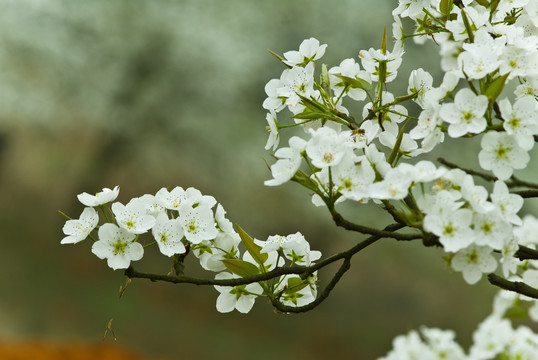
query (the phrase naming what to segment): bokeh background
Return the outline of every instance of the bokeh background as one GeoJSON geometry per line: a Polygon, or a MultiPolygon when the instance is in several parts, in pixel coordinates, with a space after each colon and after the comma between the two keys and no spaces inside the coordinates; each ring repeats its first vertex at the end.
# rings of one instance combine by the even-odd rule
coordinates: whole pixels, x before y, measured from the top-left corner
{"type": "MultiPolygon", "coordinates": [[[[472,287],[465,284],[460,275],[447,270],[440,251],[385,239],[354,258],[351,269],[328,300],[314,311],[299,315],[278,315],[261,299],[249,315],[217,313],[214,305],[218,293],[212,288],[134,280],[120,300],[117,290],[126,281],[121,271],[113,271],[90,252],[90,242],[60,246],[64,220],[58,210],[77,218],[84,207],[75,199],[77,193],[121,185],[120,202],[164,187],[193,186],[216,197],[228,211],[228,218],[242,225],[254,237],[302,232],[316,248],[328,255],[354,245],[361,237],[334,227],[325,209],[312,207],[308,193],[293,183],[275,188],[263,187],[263,181],[271,176],[263,160],[272,160],[264,148],[267,135],[264,111],[261,106],[266,81],[280,76],[283,67],[266,49],[281,53],[298,48],[301,41],[312,36],[329,45],[323,62],[333,66],[364,49],[379,46],[384,25],[391,29],[392,0],[285,1],[207,0],[103,0],[81,1],[59,0],[0,0],[0,284],[0,339],[3,344],[31,339],[60,344],[113,342],[111,335],[101,340],[110,318],[119,345],[151,358],[170,359],[280,359],[373,359],[389,351],[393,337],[422,325],[455,329],[461,344],[468,346],[474,326],[490,312],[493,289],[484,282],[472,287]]],[[[399,78],[391,87],[393,92],[405,91],[410,70],[423,66],[440,79],[436,49],[409,44],[399,78]]],[[[391,221],[375,207],[345,207],[351,219],[381,226],[391,221]]],[[[152,247],[136,269],[167,273],[171,264],[152,247]]],[[[453,147],[447,159],[477,166],[476,158],[465,156],[478,146],[474,144],[469,148],[453,147]]],[[[187,272],[201,275],[194,261],[188,264],[187,272]]],[[[319,273],[322,284],[328,273],[319,273]]]]}

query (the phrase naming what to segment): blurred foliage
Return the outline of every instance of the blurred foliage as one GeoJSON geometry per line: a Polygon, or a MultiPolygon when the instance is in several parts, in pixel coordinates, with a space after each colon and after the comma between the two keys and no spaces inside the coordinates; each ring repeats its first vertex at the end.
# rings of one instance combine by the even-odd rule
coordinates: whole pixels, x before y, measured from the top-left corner
{"type": "MultiPolygon", "coordinates": [[[[121,185],[120,201],[156,191],[163,186],[194,186],[216,197],[228,212],[228,217],[257,238],[300,231],[325,255],[350,247],[358,237],[335,228],[325,210],[312,207],[308,194],[292,184],[273,189],[262,186],[269,173],[262,159],[271,159],[263,147],[266,140],[265,113],[261,106],[266,81],[279,76],[283,68],[266,50],[282,53],[297,48],[302,40],[312,36],[330,45],[323,61],[335,66],[344,58],[357,56],[359,50],[379,46],[384,25],[390,30],[393,1],[313,0],[275,1],[115,0],[72,1],[68,0],[0,0],[0,196],[3,206],[0,215],[0,255],[2,291],[0,298],[0,336],[7,339],[28,336],[49,339],[100,339],[110,318],[115,318],[113,326],[120,342],[156,357],[214,359],[232,351],[237,359],[298,358],[372,358],[388,352],[392,338],[422,324],[457,330],[462,344],[468,344],[475,324],[490,312],[492,288],[483,283],[469,288],[459,275],[445,270],[440,252],[414,244],[385,240],[355,258],[352,269],[323,307],[304,315],[276,315],[260,300],[250,315],[218,314],[214,303],[218,293],[213,289],[134,281],[120,300],[117,292],[124,279],[120,271],[114,272],[89,252],[89,243],[60,247],[62,219],[59,209],[75,217],[83,210],[76,200],[76,193],[121,185]]],[[[410,70],[423,65],[440,80],[433,48],[419,48],[410,42],[394,91],[405,91],[410,70]]],[[[366,206],[345,208],[351,218],[370,224],[388,220],[380,210],[366,206]]],[[[168,273],[170,263],[151,249],[137,268],[168,273]]],[[[195,262],[187,265],[187,271],[199,274],[195,262]]]]}

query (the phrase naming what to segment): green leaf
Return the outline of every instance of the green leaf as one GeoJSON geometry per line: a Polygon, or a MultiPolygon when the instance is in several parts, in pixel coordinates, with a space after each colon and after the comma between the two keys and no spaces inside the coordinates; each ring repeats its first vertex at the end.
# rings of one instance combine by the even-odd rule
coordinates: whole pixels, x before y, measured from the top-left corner
{"type": "Polygon", "coordinates": [[[488,8],[490,5],[491,4],[487,1],[489,0],[475,0],[478,4],[484,7],[488,8]]]}
{"type": "Polygon", "coordinates": [[[330,80],[328,72],[327,65],[326,64],[322,64],[321,74],[320,77],[321,87],[325,89],[330,87],[330,80]]]}
{"type": "Polygon", "coordinates": [[[308,110],[293,116],[293,118],[298,119],[306,119],[315,120],[324,118],[328,118],[326,117],[331,115],[329,114],[318,112],[312,112],[308,110]]]}
{"type": "Polygon", "coordinates": [[[268,253],[261,253],[261,247],[255,244],[253,240],[240,226],[236,224],[236,228],[241,239],[247,250],[253,258],[259,265],[263,267],[265,262],[268,258],[268,253]]]}
{"type": "Polygon", "coordinates": [[[333,75],[341,79],[344,83],[348,84],[353,88],[360,88],[366,91],[370,91],[372,89],[372,85],[366,81],[362,79],[358,78],[353,78],[337,74],[333,75]]]}
{"type": "Polygon", "coordinates": [[[288,294],[297,292],[308,286],[308,281],[302,279],[297,277],[291,277],[293,278],[288,278],[286,291],[284,292],[288,294]]]}
{"type": "Polygon", "coordinates": [[[229,270],[233,273],[238,275],[242,277],[246,277],[256,275],[260,273],[260,269],[253,264],[249,262],[237,259],[225,259],[220,261],[227,267],[228,271],[229,270]]]}
{"type": "Polygon", "coordinates": [[[323,104],[313,99],[310,99],[300,94],[297,94],[302,101],[303,105],[304,105],[309,109],[313,111],[320,111],[324,112],[328,109],[323,104]]]}
{"type": "Polygon", "coordinates": [[[292,181],[296,182],[305,187],[313,191],[319,195],[321,196],[317,183],[315,182],[301,170],[298,170],[295,174],[291,179],[292,181]]]}
{"type": "Polygon", "coordinates": [[[440,7],[440,9],[441,13],[447,16],[450,14],[450,9],[451,1],[449,0],[441,0],[440,7]]]}
{"type": "Polygon", "coordinates": [[[485,94],[488,98],[490,101],[490,103],[493,103],[498,97],[501,93],[504,87],[507,78],[509,74],[508,73],[503,76],[501,76],[494,80],[487,88],[485,92],[485,94]]]}

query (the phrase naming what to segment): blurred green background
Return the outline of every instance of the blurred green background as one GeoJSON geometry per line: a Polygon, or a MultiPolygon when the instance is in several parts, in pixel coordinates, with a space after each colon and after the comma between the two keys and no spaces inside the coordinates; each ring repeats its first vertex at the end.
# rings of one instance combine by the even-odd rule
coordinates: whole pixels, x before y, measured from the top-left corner
{"type": "MultiPolygon", "coordinates": [[[[314,311],[299,315],[275,315],[270,305],[259,299],[250,315],[219,314],[214,307],[218,292],[211,288],[134,280],[120,300],[117,289],[126,281],[121,271],[114,272],[90,252],[90,242],[60,247],[64,220],[58,209],[76,218],[84,208],[76,199],[77,193],[121,185],[119,200],[125,203],[132,197],[155,192],[161,187],[192,186],[216,197],[228,212],[228,217],[257,238],[302,231],[313,246],[328,255],[354,245],[361,237],[335,228],[324,209],[312,207],[308,193],[292,183],[272,189],[262,185],[270,176],[263,159],[272,159],[264,149],[266,138],[265,112],[261,106],[266,81],[280,76],[283,67],[267,51],[297,50],[301,41],[312,36],[329,45],[323,61],[333,66],[369,47],[379,47],[383,26],[391,29],[393,1],[360,0],[229,1],[113,0],[74,1],[64,0],[0,0],[0,237],[2,244],[0,252],[0,340],[35,338],[63,342],[78,341],[99,342],[110,318],[119,343],[153,357],[169,359],[215,359],[219,358],[372,359],[389,351],[393,337],[423,325],[455,329],[462,344],[468,346],[474,326],[490,312],[493,289],[484,282],[472,287],[465,284],[460,275],[445,269],[439,250],[422,248],[419,244],[384,240],[354,258],[352,268],[327,301],[314,311]]],[[[433,72],[440,80],[435,49],[408,44],[399,80],[390,86],[392,91],[405,91],[410,70],[422,66],[433,72]]],[[[351,218],[383,227],[390,220],[374,207],[345,207],[351,218]]],[[[167,273],[171,264],[151,247],[136,269],[167,273]]],[[[201,274],[193,261],[186,271],[201,274]]],[[[465,155],[461,152],[448,157],[453,161],[465,155]]],[[[319,273],[322,285],[328,273],[319,273]]]]}

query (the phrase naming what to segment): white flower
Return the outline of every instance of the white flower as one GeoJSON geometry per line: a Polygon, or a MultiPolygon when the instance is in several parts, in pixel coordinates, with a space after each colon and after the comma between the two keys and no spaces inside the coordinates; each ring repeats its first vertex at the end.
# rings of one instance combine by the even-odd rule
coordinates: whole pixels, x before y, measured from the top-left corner
{"type": "MultiPolygon", "coordinates": [[[[222,313],[227,313],[232,311],[235,309],[242,313],[247,313],[250,311],[254,304],[256,297],[261,295],[263,291],[262,287],[257,282],[245,285],[240,285],[235,287],[225,286],[214,286],[220,293],[217,299],[216,306],[218,311],[222,313]]],[[[227,272],[223,272],[216,275],[215,279],[219,280],[236,278],[237,277],[227,272]]]]}
{"type": "Polygon", "coordinates": [[[479,163],[482,168],[486,170],[490,170],[501,180],[507,180],[512,174],[514,169],[521,169],[525,168],[530,158],[528,153],[518,145],[515,136],[502,132],[490,131],[485,134],[481,141],[481,145],[482,149],[479,154],[479,163]]]}
{"type": "Polygon", "coordinates": [[[214,219],[213,211],[207,206],[200,205],[194,208],[190,206],[182,206],[179,210],[179,221],[184,232],[185,239],[194,244],[197,244],[204,240],[210,240],[215,238],[218,233],[214,219]]]}
{"type": "Polygon", "coordinates": [[[115,186],[114,189],[105,188],[100,192],[96,193],[95,195],[91,195],[85,192],[77,195],[78,200],[84,205],[89,207],[93,207],[102,205],[110,202],[115,200],[119,193],[119,186],[115,186]]]}
{"type": "Polygon", "coordinates": [[[534,97],[530,96],[525,96],[516,101],[513,108],[508,99],[499,100],[499,106],[504,120],[503,127],[507,134],[514,135],[519,147],[528,151],[534,146],[534,140],[533,135],[538,133],[538,113],[536,110],[537,103],[534,97]]]}
{"type": "MultiPolygon", "coordinates": [[[[365,156],[360,156],[358,157],[345,157],[339,165],[331,168],[331,173],[333,182],[337,189],[337,191],[341,193],[344,198],[356,201],[363,201],[369,197],[370,197],[369,188],[375,179],[375,172],[370,163],[365,156]]],[[[328,182],[328,169],[327,171],[326,177],[328,182]]]]}
{"type": "Polygon", "coordinates": [[[488,100],[486,96],[482,95],[476,96],[469,88],[463,88],[456,94],[454,103],[442,104],[439,114],[443,120],[450,124],[448,128],[448,134],[452,137],[459,137],[464,135],[469,132],[472,133],[479,133],[485,130],[487,123],[483,116],[487,108],[488,100]]]}
{"type": "Polygon", "coordinates": [[[138,199],[144,203],[146,207],[147,213],[155,217],[159,214],[161,213],[165,213],[166,209],[158,199],[154,195],[150,194],[146,194],[142,196],[138,198],[138,199]]]}
{"type": "Polygon", "coordinates": [[[264,182],[265,186],[275,186],[280,185],[290,180],[295,174],[299,168],[301,163],[301,152],[305,149],[306,141],[298,137],[294,136],[289,141],[290,147],[281,148],[276,151],[275,156],[279,159],[271,167],[271,171],[273,178],[264,182]]]}
{"type": "Polygon", "coordinates": [[[474,244],[479,245],[486,245],[496,250],[501,250],[504,246],[512,237],[512,228],[510,224],[504,220],[502,218],[495,210],[484,214],[477,213],[473,213],[474,244]]]}
{"type": "Polygon", "coordinates": [[[492,203],[497,206],[501,214],[506,220],[515,225],[520,225],[523,223],[517,213],[522,207],[524,202],[523,198],[519,195],[510,193],[508,188],[506,184],[502,181],[499,180],[495,182],[493,191],[490,195],[492,203]]]}
{"type": "Polygon", "coordinates": [[[221,271],[226,270],[226,267],[221,260],[226,259],[234,259],[239,257],[238,245],[241,243],[241,239],[237,233],[232,234],[228,233],[219,232],[214,240],[209,241],[205,240],[196,245],[193,250],[194,254],[200,261],[200,265],[205,269],[211,271],[221,271]]]}
{"type": "Polygon", "coordinates": [[[310,129],[311,138],[307,143],[305,149],[308,155],[311,159],[313,165],[319,168],[323,168],[336,165],[340,162],[345,155],[351,153],[352,139],[349,132],[345,132],[339,133],[333,129],[328,127],[322,127],[316,130],[310,129]]]}
{"type": "Polygon", "coordinates": [[[532,214],[528,214],[523,217],[521,226],[514,229],[514,235],[518,243],[525,246],[530,246],[534,248],[538,245],[538,237],[535,235],[538,234],[538,219],[531,215],[532,214]]]}
{"type": "Polygon", "coordinates": [[[81,214],[79,219],[71,220],[67,220],[63,228],[64,235],[68,235],[61,240],[61,244],[72,244],[77,243],[85,239],[97,225],[99,219],[97,211],[92,207],[86,207],[81,214]]]}
{"type": "Polygon", "coordinates": [[[387,173],[382,181],[374,183],[370,186],[369,193],[369,197],[373,199],[394,199],[399,200],[403,199],[407,196],[413,180],[415,170],[413,166],[406,166],[401,164],[395,168],[391,168],[387,173]]]}
{"type": "Polygon", "coordinates": [[[277,89],[276,92],[277,97],[281,98],[285,98],[285,103],[288,107],[290,111],[296,114],[300,112],[304,109],[304,105],[300,104],[301,100],[300,95],[309,99],[312,96],[317,97],[314,88],[314,65],[311,61],[305,68],[297,66],[283,71],[281,78],[282,86],[277,89]]]}
{"type": "Polygon", "coordinates": [[[92,252],[101,259],[107,259],[108,266],[115,270],[128,268],[131,261],[135,261],[140,260],[143,256],[143,248],[141,244],[132,240],[136,239],[134,234],[111,223],[105,223],[99,229],[98,234],[99,240],[94,243],[92,247],[92,252]]]}
{"type": "Polygon", "coordinates": [[[371,76],[372,81],[379,81],[379,73],[380,69],[379,67],[381,63],[386,63],[386,78],[385,82],[391,82],[397,75],[397,71],[402,61],[403,49],[398,47],[396,43],[395,49],[391,52],[388,51],[384,54],[379,50],[371,48],[368,51],[362,50],[359,53],[363,67],[371,76]]]}
{"type": "Polygon", "coordinates": [[[321,58],[324,54],[327,47],[326,44],[321,45],[317,39],[313,38],[308,38],[310,39],[306,39],[300,44],[299,51],[289,51],[283,54],[286,60],[282,61],[287,65],[294,67],[293,66],[304,64],[308,62],[317,60],[321,58]]]}
{"type": "Polygon", "coordinates": [[[152,233],[157,243],[161,253],[169,257],[175,254],[183,254],[186,250],[184,244],[182,243],[183,231],[178,219],[168,219],[168,216],[164,213],[162,213],[157,216],[155,225],[152,229],[152,233]]]}
{"type": "MultiPolygon", "coordinates": [[[[339,66],[333,67],[328,71],[330,78],[330,83],[335,95],[340,96],[346,88],[344,81],[336,76],[334,75],[340,75],[354,79],[360,79],[365,81],[371,83],[370,75],[366,71],[360,70],[360,66],[353,58],[349,58],[342,61],[339,66]]],[[[347,95],[354,100],[361,101],[366,98],[366,91],[357,87],[349,86],[346,91],[347,95]]]]}
{"type": "Polygon", "coordinates": [[[268,124],[269,137],[265,146],[265,150],[269,150],[272,146],[273,151],[277,149],[279,142],[279,134],[277,117],[275,112],[271,109],[269,113],[266,116],[266,120],[268,124]]]}
{"type": "Polygon", "coordinates": [[[166,188],[162,188],[157,192],[155,196],[158,201],[167,209],[172,210],[178,210],[183,201],[186,199],[185,191],[182,187],[176,186],[172,191],[168,191],[166,188]]]}
{"type": "Polygon", "coordinates": [[[456,252],[470,245],[473,241],[472,230],[471,232],[470,226],[472,219],[472,212],[467,209],[459,209],[451,211],[439,211],[435,213],[428,213],[424,219],[424,229],[438,236],[441,243],[447,252],[456,252]]]}
{"type": "Polygon", "coordinates": [[[409,80],[408,93],[410,94],[416,92],[419,94],[415,100],[423,109],[424,107],[424,100],[429,91],[433,89],[433,79],[431,74],[421,68],[414,70],[410,74],[409,80]]]}
{"type": "Polygon", "coordinates": [[[494,359],[508,344],[508,342],[513,332],[513,330],[509,321],[498,316],[491,315],[484,320],[473,334],[473,338],[474,342],[470,350],[469,359],[494,359]]]}
{"type": "Polygon", "coordinates": [[[491,273],[497,268],[497,261],[491,254],[493,249],[487,246],[470,245],[470,246],[457,252],[451,261],[451,265],[454,270],[462,272],[466,282],[470,284],[474,284],[479,281],[483,273],[491,273]]]}
{"type": "Polygon", "coordinates": [[[133,198],[126,206],[118,202],[112,204],[112,210],[116,218],[116,220],[119,226],[134,234],[140,234],[144,233],[154,226],[155,222],[155,218],[147,213],[147,209],[145,204],[141,199],[133,198]]]}
{"type": "Polygon", "coordinates": [[[321,256],[321,252],[317,251],[310,251],[310,245],[301,233],[298,232],[287,236],[273,235],[275,236],[269,236],[265,242],[257,240],[256,243],[262,247],[260,253],[270,253],[276,251],[281,251],[287,259],[291,261],[295,264],[310,266],[313,261],[318,260],[321,256]]]}

